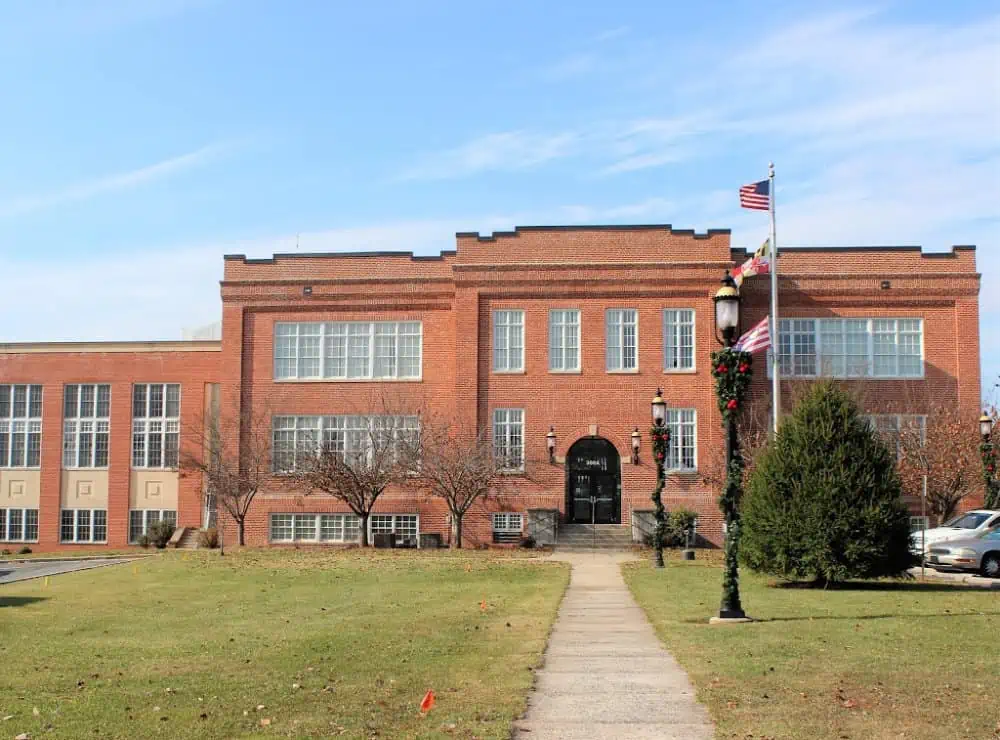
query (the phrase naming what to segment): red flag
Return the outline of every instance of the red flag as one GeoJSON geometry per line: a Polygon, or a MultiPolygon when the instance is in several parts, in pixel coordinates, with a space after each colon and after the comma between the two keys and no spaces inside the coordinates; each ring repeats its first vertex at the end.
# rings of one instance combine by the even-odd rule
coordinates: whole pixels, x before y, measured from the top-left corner
{"type": "Polygon", "coordinates": [[[483,599],[480,604],[481,611],[486,611],[487,609],[487,603],[485,599],[483,599]]]}
{"type": "Polygon", "coordinates": [[[428,690],[420,704],[420,712],[425,714],[433,708],[435,701],[435,696],[433,690],[428,690]]]}

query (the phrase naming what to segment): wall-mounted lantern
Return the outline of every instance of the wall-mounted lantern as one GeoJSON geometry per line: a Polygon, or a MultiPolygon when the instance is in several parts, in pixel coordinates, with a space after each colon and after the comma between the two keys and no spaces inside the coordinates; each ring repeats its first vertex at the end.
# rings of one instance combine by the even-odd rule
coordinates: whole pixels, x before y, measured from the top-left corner
{"type": "Polygon", "coordinates": [[[549,456],[549,460],[550,464],[555,464],[556,435],[554,431],[554,427],[550,426],[550,430],[546,435],[546,444],[549,456]]]}
{"type": "Polygon", "coordinates": [[[641,435],[637,426],[631,434],[631,461],[633,465],[639,465],[639,456],[641,445],[641,435]]]}

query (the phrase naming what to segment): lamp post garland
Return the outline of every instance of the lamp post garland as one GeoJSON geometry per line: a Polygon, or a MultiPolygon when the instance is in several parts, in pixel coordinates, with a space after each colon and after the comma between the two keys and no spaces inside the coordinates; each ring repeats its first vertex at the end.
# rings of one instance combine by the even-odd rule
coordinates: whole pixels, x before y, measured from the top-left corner
{"type": "Polygon", "coordinates": [[[738,558],[741,527],[740,505],[743,491],[744,464],[737,433],[737,420],[743,408],[752,378],[752,354],[734,348],[739,334],[741,295],[728,271],[722,281],[722,286],[714,297],[717,338],[723,347],[712,354],[712,372],[718,404],[726,434],[725,444],[726,476],[719,503],[726,522],[725,562],[719,620],[747,619],[741,605],[739,589],[738,558]]]}
{"type": "Polygon", "coordinates": [[[988,509],[1000,508],[1000,481],[997,476],[998,459],[996,446],[992,441],[992,431],[993,419],[984,413],[980,420],[980,432],[982,439],[980,447],[985,488],[984,506],[988,509]]]}
{"type": "Polygon", "coordinates": [[[655,567],[661,568],[665,566],[663,552],[666,523],[665,509],[662,502],[662,493],[665,486],[665,477],[666,455],[671,433],[666,425],[666,404],[662,397],[662,390],[657,388],[657,393],[652,403],[653,423],[651,430],[651,443],[654,462],[657,474],[657,483],[651,498],[654,505],[654,516],[655,522],[654,535],[655,567]]]}

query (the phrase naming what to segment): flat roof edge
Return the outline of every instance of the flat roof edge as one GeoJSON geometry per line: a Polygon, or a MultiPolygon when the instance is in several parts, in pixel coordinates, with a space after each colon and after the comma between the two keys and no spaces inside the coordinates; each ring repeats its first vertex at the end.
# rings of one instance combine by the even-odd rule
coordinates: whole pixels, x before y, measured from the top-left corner
{"type": "Polygon", "coordinates": [[[0,343],[0,354],[34,354],[57,353],[70,354],[93,353],[141,353],[164,352],[214,352],[221,351],[221,340],[166,340],[158,341],[58,342],[32,342],[0,343]]]}

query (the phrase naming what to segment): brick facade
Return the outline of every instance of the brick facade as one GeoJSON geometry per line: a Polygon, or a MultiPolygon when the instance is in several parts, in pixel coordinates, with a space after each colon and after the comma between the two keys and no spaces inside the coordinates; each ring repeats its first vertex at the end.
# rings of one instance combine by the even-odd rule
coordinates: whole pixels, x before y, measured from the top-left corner
{"type": "MultiPolygon", "coordinates": [[[[704,472],[723,439],[707,361],[715,345],[712,298],[723,273],[748,255],[730,247],[728,230],[699,234],[662,227],[532,227],[488,236],[457,234],[457,250],[433,257],[378,253],[277,255],[263,260],[227,255],[222,286],[222,342],[186,344],[149,343],[138,350],[110,352],[95,346],[0,345],[0,383],[40,383],[45,385],[38,550],[60,548],[58,523],[61,465],[62,385],[74,382],[112,383],[111,452],[109,466],[108,547],[126,543],[130,456],[130,387],[133,382],[173,382],[182,384],[182,419],[196,419],[204,408],[207,383],[220,383],[222,407],[242,405],[273,415],[324,415],[364,413],[372,398],[389,399],[399,411],[440,413],[470,425],[490,425],[494,408],[523,408],[524,452],[532,463],[530,480],[512,475],[496,495],[468,515],[463,532],[469,544],[491,540],[489,511],[525,511],[532,508],[566,509],[566,473],[562,461],[574,441],[595,434],[613,443],[621,458],[621,524],[628,527],[632,510],[647,509],[655,480],[649,444],[650,400],[660,386],[670,407],[695,410],[698,471],[670,474],[664,498],[668,508],[687,507],[699,513],[699,531],[709,542],[721,542],[721,516],[704,472]],[[422,371],[419,381],[285,381],[274,379],[275,324],[281,321],[419,321],[422,325],[422,371]],[[638,311],[638,368],[633,372],[606,371],[605,310],[618,308],[638,311]],[[508,309],[524,311],[524,372],[493,372],[493,311],[508,309]],[[549,372],[549,310],[580,311],[580,372],[549,372]],[[664,372],[663,309],[695,311],[694,369],[664,372]],[[551,426],[557,435],[557,465],[548,464],[544,437],[551,426]],[[630,463],[630,435],[637,426],[643,438],[639,465],[630,463]]],[[[951,400],[975,418],[979,404],[978,290],[974,248],[960,246],[945,254],[924,254],[917,248],[785,250],[781,258],[781,317],[922,318],[924,375],[916,380],[867,380],[883,400],[903,400],[909,386],[951,400]]],[[[258,498],[247,521],[247,544],[267,544],[271,513],[345,512],[346,507],[323,495],[303,495],[278,476],[258,498]]],[[[375,511],[420,515],[420,532],[439,532],[447,541],[448,517],[443,503],[407,490],[390,490],[375,511]]],[[[178,525],[201,525],[200,480],[188,474],[178,484],[178,525]]],[[[750,278],[743,288],[745,328],[767,314],[767,279],[750,278]]],[[[756,403],[767,405],[770,387],[760,357],[753,392],[756,403]]],[[[785,381],[787,394],[797,381],[785,381]]]]}

